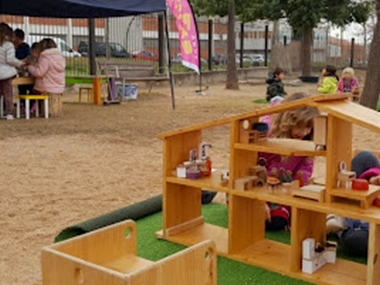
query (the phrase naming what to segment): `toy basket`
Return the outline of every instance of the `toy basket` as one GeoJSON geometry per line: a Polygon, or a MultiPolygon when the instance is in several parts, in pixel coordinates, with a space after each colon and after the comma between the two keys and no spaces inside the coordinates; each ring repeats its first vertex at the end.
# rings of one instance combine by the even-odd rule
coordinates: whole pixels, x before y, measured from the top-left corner
{"type": "Polygon", "coordinates": [[[125,84],[123,93],[123,85],[121,84],[117,84],[117,94],[124,100],[136,100],[138,96],[138,86],[134,84],[125,84]]]}

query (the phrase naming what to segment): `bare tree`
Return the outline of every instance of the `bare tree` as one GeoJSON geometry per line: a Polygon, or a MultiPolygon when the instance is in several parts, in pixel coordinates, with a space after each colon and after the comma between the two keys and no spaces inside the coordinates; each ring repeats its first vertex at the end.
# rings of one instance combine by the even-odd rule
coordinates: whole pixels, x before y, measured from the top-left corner
{"type": "Polygon", "coordinates": [[[227,57],[228,55],[227,64],[227,72],[226,89],[231,89],[235,90],[239,89],[239,85],[238,80],[236,64],[236,58],[235,54],[236,48],[235,22],[235,0],[230,0],[229,11],[228,15],[227,36],[227,57]]]}
{"type": "Polygon", "coordinates": [[[377,21],[375,26],[373,38],[370,49],[366,78],[363,92],[360,103],[365,106],[371,108],[375,109],[379,98],[380,88],[380,74],[379,70],[380,62],[380,0],[376,0],[376,11],[377,21]]]}

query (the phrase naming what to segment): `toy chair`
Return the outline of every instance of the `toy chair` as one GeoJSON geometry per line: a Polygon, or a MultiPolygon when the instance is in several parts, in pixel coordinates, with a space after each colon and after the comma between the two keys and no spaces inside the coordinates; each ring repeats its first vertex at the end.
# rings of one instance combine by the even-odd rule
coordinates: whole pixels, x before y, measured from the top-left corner
{"type": "Polygon", "coordinates": [[[35,100],[36,102],[36,117],[39,117],[39,106],[38,101],[43,100],[44,102],[44,116],[47,120],[49,117],[49,96],[47,95],[18,95],[17,98],[17,102],[16,117],[19,118],[21,117],[21,113],[20,109],[21,109],[20,103],[21,99],[25,100],[25,115],[26,119],[30,119],[30,100],[35,100]]]}
{"type": "Polygon", "coordinates": [[[80,87],[79,90],[79,103],[81,103],[82,97],[82,92],[86,91],[87,93],[87,103],[92,103],[93,101],[93,87],[80,87]]]}

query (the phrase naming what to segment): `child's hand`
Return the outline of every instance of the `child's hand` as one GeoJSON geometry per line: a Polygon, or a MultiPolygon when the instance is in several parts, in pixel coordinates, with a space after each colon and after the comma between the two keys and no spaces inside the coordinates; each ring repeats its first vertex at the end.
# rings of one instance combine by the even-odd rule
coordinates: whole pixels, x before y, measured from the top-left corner
{"type": "Polygon", "coordinates": [[[22,60],[21,63],[21,67],[28,65],[26,64],[28,63],[24,60],[22,60]]]}
{"type": "Polygon", "coordinates": [[[266,219],[269,223],[271,222],[271,218],[270,209],[269,205],[266,203],[265,202],[265,207],[266,219]]]}

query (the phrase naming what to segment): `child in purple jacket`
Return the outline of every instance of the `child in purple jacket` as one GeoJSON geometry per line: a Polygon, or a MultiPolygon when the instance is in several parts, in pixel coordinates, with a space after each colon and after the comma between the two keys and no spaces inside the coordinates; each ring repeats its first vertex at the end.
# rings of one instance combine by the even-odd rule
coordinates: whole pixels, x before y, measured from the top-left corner
{"type": "MultiPolygon", "coordinates": [[[[268,124],[270,130],[268,136],[274,138],[282,138],[302,140],[311,140],[314,118],[320,114],[317,108],[305,106],[301,108],[263,117],[261,121],[268,124]]],[[[267,172],[280,171],[291,173],[292,179],[299,179],[299,175],[306,184],[312,174],[314,165],[314,159],[310,157],[300,156],[283,156],[278,154],[264,153],[259,153],[259,157],[266,158],[267,172]]],[[[275,204],[271,203],[267,203],[267,213],[266,230],[279,230],[286,229],[290,223],[290,207],[275,204]]],[[[279,99],[271,103],[275,105],[309,97],[304,93],[296,93],[286,96],[283,100],[279,99]]]]}

